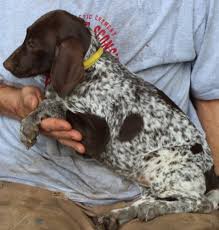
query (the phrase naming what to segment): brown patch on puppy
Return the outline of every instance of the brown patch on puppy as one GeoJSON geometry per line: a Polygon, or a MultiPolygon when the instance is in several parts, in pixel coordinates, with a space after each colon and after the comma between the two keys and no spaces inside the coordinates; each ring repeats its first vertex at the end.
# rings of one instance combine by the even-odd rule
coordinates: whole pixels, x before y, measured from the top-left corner
{"type": "Polygon", "coordinates": [[[191,150],[193,154],[197,154],[203,152],[203,148],[202,148],[201,144],[196,143],[196,144],[191,147],[190,150],[191,150]]]}
{"type": "Polygon", "coordinates": [[[81,143],[85,146],[86,152],[88,155],[97,159],[101,153],[105,151],[105,148],[109,140],[110,134],[109,128],[107,123],[104,118],[102,118],[96,115],[87,113],[72,113],[71,111],[67,111],[66,116],[67,121],[69,121],[73,128],[78,131],[82,134],[82,139],[81,143]]]}
{"type": "Polygon", "coordinates": [[[137,178],[137,182],[143,186],[147,187],[151,186],[150,185],[149,181],[144,177],[146,176],[141,176],[137,178]]]}
{"type": "Polygon", "coordinates": [[[142,117],[138,114],[129,114],[125,119],[122,125],[119,133],[119,137],[118,137],[121,142],[130,141],[136,136],[137,136],[139,132],[141,132],[144,126],[144,122],[142,117]]]}

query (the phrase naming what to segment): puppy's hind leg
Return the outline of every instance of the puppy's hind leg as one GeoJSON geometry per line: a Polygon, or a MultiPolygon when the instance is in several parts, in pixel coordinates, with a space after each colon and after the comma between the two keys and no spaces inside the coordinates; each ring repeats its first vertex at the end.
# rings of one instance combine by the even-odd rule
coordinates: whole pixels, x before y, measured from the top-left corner
{"type": "Polygon", "coordinates": [[[99,218],[99,223],[102,223],[106,229],[111,230],[118,229],[118,225],[119,226],[135,218],[137,218],[142,221],[148,221],[157,217],[168,214],[179,213],[187,213],[191,212],[200,213],[208,213],[214,210],[214,206],[210,200],[207,197],[203,196],[198,197],[196,196],[191,197],[189,194],[183,194],[177,195],[177,193],[173,191],[169,193],[173,194],[171,197],[163,198],[143,197],[135,202],[131,205],[127,207],[119,209],[112,210],[108,215],[103,216],[99,218]],[[174,192],[176,197],[174,199],[174,192]]]}
{"type": "Polygon", "coordinates": [[[137,203],[137,209],[138,209],[137,213],[137,217],[141,220],[146,221],[148,221],[159,216],[176,213],[208,213],[212,212],[215,208],[213,204],[208,198],[203,195],[199,196],[192,196],[189,194],[185,194],[185,196],[180,196],[183,194],[179,195],[163,198],[158,198],[153,202],[144,201],[139,206],[137,203]]]}
{"type": "Polygon", "coordinates": [[[131,220],[135,218],[138,218],[139,213],[139,209],[143,207],[145,202],[148,203],[155,201],[154,197],[151,196],[151,192],[149,188],[144,188],[143,193],[144,191],[144,195],[138,200],[133,203],[133,204],[126,207],[125,208],[115,209],[105,215],[98,217],[96,223],[98,223],[99,226],[104,226],[104,229],[107,230],[115,230],[119,228],[119,226],[130,221],[131,220]]]}

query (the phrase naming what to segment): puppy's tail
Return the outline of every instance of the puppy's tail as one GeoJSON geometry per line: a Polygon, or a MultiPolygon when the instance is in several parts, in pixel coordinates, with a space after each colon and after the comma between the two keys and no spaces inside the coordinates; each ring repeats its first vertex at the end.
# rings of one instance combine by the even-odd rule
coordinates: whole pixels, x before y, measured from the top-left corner
{"type": "Polygon", "coordinates": [[[206,195],[210,201],[211,201],[214,207],[214,209],[219,209],[219,176],[217,176],[214,170],[214,165],[209,171],[205,173],[206,189],[207,194],[206,195]]]}
{"type": "Polygon", "coordinates": [[[219,176],[216,175],[214,168],[214,166],[212,166],[212,168],[208,171],[205,173],[206,190],[206,192],[208,192],[212,190],[219,189],[219,176]]]}

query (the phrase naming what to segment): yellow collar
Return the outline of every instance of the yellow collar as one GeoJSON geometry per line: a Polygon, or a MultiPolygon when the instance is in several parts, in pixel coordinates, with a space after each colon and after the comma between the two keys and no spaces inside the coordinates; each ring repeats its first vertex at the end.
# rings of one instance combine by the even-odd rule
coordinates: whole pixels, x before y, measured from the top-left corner
{"type": "Polygon", "coordinates": [[[89,68],[99,60],[103,53],[103,49],[101,46],[96,52],[83,62],[84,68],[85,70],[89,68]]]}

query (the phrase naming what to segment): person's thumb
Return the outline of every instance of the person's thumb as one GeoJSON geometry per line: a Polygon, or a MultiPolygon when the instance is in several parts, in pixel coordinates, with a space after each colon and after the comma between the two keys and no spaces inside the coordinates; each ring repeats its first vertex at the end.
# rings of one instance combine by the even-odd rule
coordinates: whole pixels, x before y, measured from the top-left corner
{"type": "Polygon", "coordinates": [[[34,88],[32,89],[30,89],[24,90],[24,95],[23,102],[25,109],[26,110],[28,111],[26,112],[30,112],[36,109],[39,104],[42,100],[42,97],[40,91],[34,88]]]}
{"type": "Polygon", "coordinates": [[[39,103],[38,98],[37,99],[36,95],[32,94],[28,94],[30,95],[26,95],[24,98],[24,101],[23,101],[25,109],[26,110],[30,111],[30,112],[36,109],[39,103]]]}

